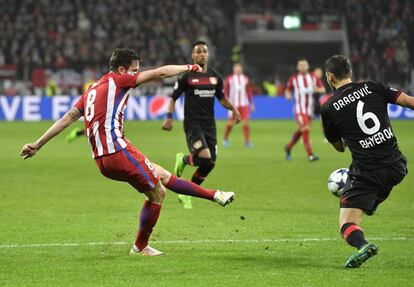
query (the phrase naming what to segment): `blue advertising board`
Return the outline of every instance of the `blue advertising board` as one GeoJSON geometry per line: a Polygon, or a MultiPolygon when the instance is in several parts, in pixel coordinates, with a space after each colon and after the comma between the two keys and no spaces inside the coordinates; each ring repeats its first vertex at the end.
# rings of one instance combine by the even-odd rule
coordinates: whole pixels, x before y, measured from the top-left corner
{"type": "MultiPolygon", "coordinates": [[[[45,97],[35,96],[16,96],[10,97],[4,96],[0,96],[0,121],[28,121],[55,120],[61,117],[76,101],[78,97],[64,96],[45,97]]],[[[142,96],[138,97],[130,97],[128,103],[125,114],[125,120],[149,120],[163,118],[167,110],[169,98],[164,96],[155,96],[147,97],[142,96]]],[[[286,100],[282,97],[255,96],[254,99],[256,109],[251,115],[251,119],[293,119],[293,113],[292,102],[286,100]]],[[[388,111],[391,118],[406,119],[414,119],[414,111],[409,109],[394,105],[388,105],[388,111]]],[[[182,96],[176,103],[175,116],[176,119],[182,120],[184,115],[184,101],[182,96]]],[[[215,113],[217,119],[227,119],[227,111],[216,101],[215,113]]]]}

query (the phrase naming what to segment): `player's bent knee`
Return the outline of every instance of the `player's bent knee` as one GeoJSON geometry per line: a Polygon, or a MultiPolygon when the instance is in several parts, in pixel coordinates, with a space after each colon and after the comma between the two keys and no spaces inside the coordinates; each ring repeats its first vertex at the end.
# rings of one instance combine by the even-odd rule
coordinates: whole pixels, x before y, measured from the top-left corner
{"type": "Polygon", "coordinates": [[[207,148],[200,150],[197,155],[199,158],[210,159],[211,159],[211,154],[209,149],[207,148]]]}
{"type": "Polygon", "coordinates": [[[163,186],[161,182],[158,182],[154,189],[155,190],[150,191],[145,193],[148,198],[150,202],[161,205],[162,204],[166,194],[166,190],[164,186],[163,186]]]}

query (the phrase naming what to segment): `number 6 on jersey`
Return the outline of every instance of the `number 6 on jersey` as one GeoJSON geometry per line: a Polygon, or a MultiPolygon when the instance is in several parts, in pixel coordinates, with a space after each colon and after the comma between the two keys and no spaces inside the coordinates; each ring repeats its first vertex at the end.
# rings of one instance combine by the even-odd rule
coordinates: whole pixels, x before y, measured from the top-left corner
{"type": "Polygon", "coordinates": [[[359,101],[358,102],[356,111],[357,113],[356,115],[358,123],[362,131],[366,134],[370,135],[374,134],[379,131],[380,127],[380,122],[378,118],[375,114],[371,112],[363,113],[364,103],[365,102],[359,101]],[[374,122],[374,126],[370,128],[367,127],[366,122],[366,121],[370,119],[374,122]]]}

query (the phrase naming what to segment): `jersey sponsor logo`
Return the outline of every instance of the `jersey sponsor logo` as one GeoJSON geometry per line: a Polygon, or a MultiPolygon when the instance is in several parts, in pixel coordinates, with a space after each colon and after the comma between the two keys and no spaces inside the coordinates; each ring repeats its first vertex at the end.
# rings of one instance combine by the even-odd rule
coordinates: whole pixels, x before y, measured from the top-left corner
{"type": "Polygon", "coordinates": [[[200,86],[205,85],[203,86],[215,85],[213,86],[217,85],[218,81],[217,77],[196,77],[198,78],[193,77],[188,79],[188,83],[191,85],[200,86]]]}
{"type": "Polygon", "coordinates": [[[149,100],[148,107],[148,114],[151,119],[153,119],[160,118],[165,116],[168,110],[168,106],[169,102],[167,97],[163,96],[154,96],[149,100]]]}
{"type": "Polygon", "coordinates": [[[338,111],[342,108],[345,107],[350,104],[370,94],[372,94],[372,91],[369,90],[367,85],[365,83],[364,87],[353,92],[334,102],[333,103],[333,107],[334,107],[336,111],[338,111]]]}
{"type": "Polygon", "coordinates": [[[377,145],[379,145],[388,140],[394,137],[391,127],[389,127],[385,129],[384,130],[377,133],[364,139],[359,141],[360,144],[362,148],[366,149],[371,148],[377,145]]]}
{"type": "Polygon", "coordinates": [[[214,97],[216,91],[214,89],[212,90],[205,90],[195,89],[194,91],[194,95],[197,95],[202,98],[207,98],[214,97]]]}

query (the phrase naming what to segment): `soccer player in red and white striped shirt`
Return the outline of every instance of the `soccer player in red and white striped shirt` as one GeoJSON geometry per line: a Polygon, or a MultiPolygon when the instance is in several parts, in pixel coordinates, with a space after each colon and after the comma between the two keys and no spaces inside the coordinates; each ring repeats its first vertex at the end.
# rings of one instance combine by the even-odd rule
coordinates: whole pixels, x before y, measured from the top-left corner
{"type": "Polygon", "coordinates": [[[314,102],[313,93],[325,93],[325,88],[321,80],[312,73],[309,73],[309,64],[306,58],[300,58],[297,63],[297,70],[298,72],[290,77],[284,94],[289,101],[292,97],[292,91],[294,96],[294,113],[298,128],[294,133],[290,142],[285,147],[286,157],[287,161],[291,159],[291,151],[293,147],[302,136],[303,139],[303,143],[308,156],[309,161],[315,161],[319,158],[314,155],[310,140],[310,129],[314,108],[314,102]]]}
{"type": "MultiPolygon", "coordinates": [[[[251,147],[253,146],[250,141],[250,131],[249,124],[250,110],[254,112],[254,105],[251,90],[249,77],[243,73],[243,66],[239,63],[235,63],[233,67],[233,73],[227,76],[225,80],[224,87],[224,95],[235,108],[237,108],[241,116],[243,122],[243,126],[244,142],[246,147],[251,147]]],[[[225,146],[230,146],[228,138],[235,122],[234,114],[230,111],[228,113],[229,116],[224,135],[223,144],[225,146]]]]}
{"type": "Polygon", "coordinates": [[[34,156],[38,150],[50,140],[82,116],[84,116],[86,130],[93,157],[102,174],[110,179],[127,182],[138,191],[145,194],[147,198],[141,211],[140,224],[136,240],[131,251],[131,255],[139,254],[149,256],[163,255],[163,253],[153,248],[148,246],[149,238],[158,219],[165,194],[165,187],[179,194],[189,195],[214,201],[224,206],[232,201],[234,193],[215,190],[206,189],[186,180],[178,178],[163,168],[153,163],[126,139],[123,130],[123,117],[131,89],[141,84],[151,81],[174,76],[187,71],[199,72],[203,69],[198,65],[169,65],[139,73],[139,64],[137,52],[127,49],[116,49],[110,59],[110,72],[103,76],[91,86],[87,90],[73,107],[60,119],[53,124],[36,142],[24,145],[20,154],[24,159],[34,156]]]}

